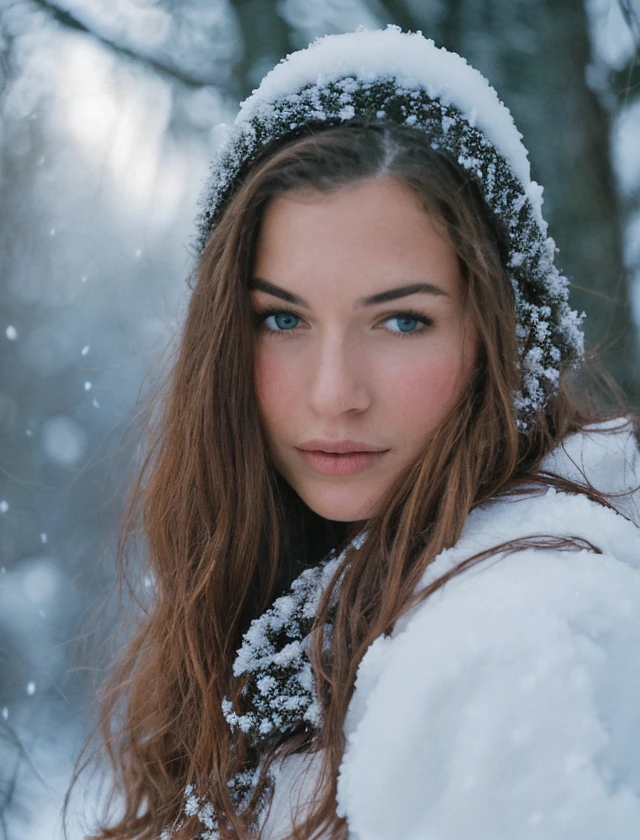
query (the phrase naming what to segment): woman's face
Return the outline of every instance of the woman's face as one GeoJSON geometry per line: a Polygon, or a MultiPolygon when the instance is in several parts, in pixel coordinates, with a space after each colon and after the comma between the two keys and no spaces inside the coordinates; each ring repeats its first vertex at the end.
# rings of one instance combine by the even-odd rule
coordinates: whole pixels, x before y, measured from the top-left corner
{"type": "Polygon", "coordinates": [[[380,499],[399,474],[418,456],[470,380],[477,353],[475,332],[463,307],[462,281],[455,249],[441,227],[434,224],[411,189],[395,179],[366,180],[327,195],[315,192],[286,194],[270,202],[259,234],[250,297],[256,323],[255,384],[259,410],[271,457],[276,468],[312,510],[331,521],[358,521],[376,514],[380,499]]]}

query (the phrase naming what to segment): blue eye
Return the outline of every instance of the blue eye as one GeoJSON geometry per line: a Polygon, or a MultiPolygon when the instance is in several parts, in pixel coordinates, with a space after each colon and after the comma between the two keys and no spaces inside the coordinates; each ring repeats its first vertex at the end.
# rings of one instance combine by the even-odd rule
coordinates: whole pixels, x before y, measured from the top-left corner
{"type": "Polygon", "coordinates": [[[272,318],[276,326],[276,329],[282,331],[287,331],[292,329],[297,325],[299,318],[291,313],[287,312],[283,312],[274,314],[265,319],[265,324],[272,318]]]}
{"type": "Polygon", "coordinates": [[[285,310],[274,310],[272,309],[254,313],[254,324],[258,327],[262,327],[273,333],[291,331],[297,327],[300,320],[300,318],[292,312],[285,310]]]}
{"type": "Polygon", "coordinates": [[[391,332],[397,332],[408,333],[415,332],[415,328],[421,323],[417,318],[412,318],[407,315],[394,315],[394,317],[389,319],[389,321],[396,321],[398,325],[398,330],[391,330],[391,332]]]}
{"type": "Polygon", "coordinates": [[[387,326],[387,328],[390,332],[401,337],[405,336],[420,335],[429,327],[433,326],[433,320],[425,315],[421,315],[416,312],[396,312],[396,315],[390,315],[385,321],[386,326],[393,320],[398,325],[397,329],[387,326]]]}

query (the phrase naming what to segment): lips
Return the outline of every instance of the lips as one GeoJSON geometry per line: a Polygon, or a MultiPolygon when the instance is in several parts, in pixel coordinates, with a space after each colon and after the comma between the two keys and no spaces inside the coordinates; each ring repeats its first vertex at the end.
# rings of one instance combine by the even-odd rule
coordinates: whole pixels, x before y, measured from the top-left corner
{"type": "Polygon", "coordinates": [[[381,452],[388,451],[383,448],[375,446],[362,442],[352,440],[332,441],[317,439],[313,439],[302,444],[297,448],[304,451],[317,451],[329,453],[347,454],[363,452],[381,452]]]}
{"type": "Polygon", "coordinates": [[[324,441],[309,441],[297,448],[303,460],[314,472],[324,475],[335,476],[349,476],[365,471],[379,462],[388,450],[376,448],[364,443],[353,441],[330,442],[324,441]]]}

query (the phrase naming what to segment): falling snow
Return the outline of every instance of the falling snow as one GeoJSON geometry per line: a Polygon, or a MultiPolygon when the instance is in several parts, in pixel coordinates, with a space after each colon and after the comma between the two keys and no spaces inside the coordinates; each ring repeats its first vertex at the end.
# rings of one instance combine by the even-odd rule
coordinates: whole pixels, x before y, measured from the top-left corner
{"type": "Polygon", "coordinates": [[[64,415],[56,415],[44,421],[41,432],[42,450],[48,460],[63,466],[70,467],[76,464],[82,457],[86,449],[87,437],[86,433],[80,424],[71,417],[64,415]]]}

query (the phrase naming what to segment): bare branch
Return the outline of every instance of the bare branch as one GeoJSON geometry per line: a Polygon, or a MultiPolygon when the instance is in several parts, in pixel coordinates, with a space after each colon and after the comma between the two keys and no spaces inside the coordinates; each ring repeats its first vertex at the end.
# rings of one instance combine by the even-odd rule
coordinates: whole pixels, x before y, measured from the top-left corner
{"type": "Polygon", "coordinates": [[[636,48],[640,45],[640,17],[631,2],[631,0],[618,0],[621,11],[630,30],[634,37],[636,48]]]}
{"type": "Polygon", "coordinates": [[[611,79],[611,85],[614,93],[618,100],[620,105],[630,105],[640,94],[640,62],[636,53],[630,60],[627,65],[620,70],[612,72],[611,79]]]}
{"type": "Polygon", "coordinates": [[[209,80],[182,72],[175,66],[138,53],[94,31],[69,12],[60,8],[54,3],[49,0],[31,0],[31,2],[48,12],[54,20],[63,26],[89,35],[112,50],[137,62],[142,63],[152,68],[161,74],[190,87],[201,87],[208,84],[213,84],[214,80],[209,80]]]}

